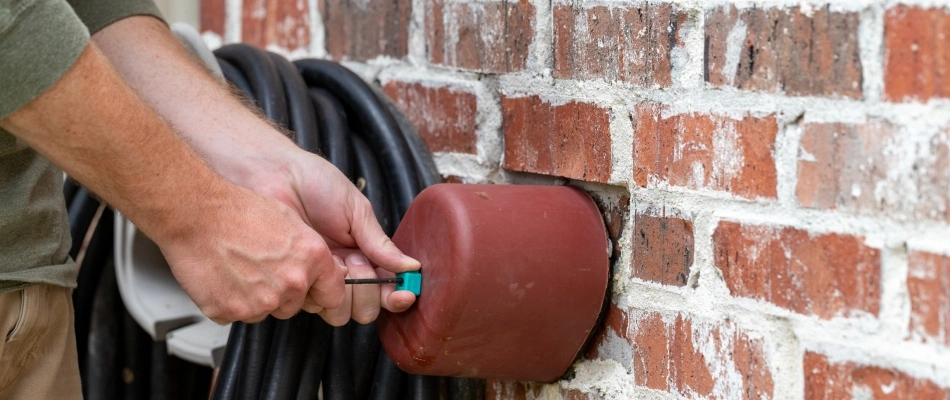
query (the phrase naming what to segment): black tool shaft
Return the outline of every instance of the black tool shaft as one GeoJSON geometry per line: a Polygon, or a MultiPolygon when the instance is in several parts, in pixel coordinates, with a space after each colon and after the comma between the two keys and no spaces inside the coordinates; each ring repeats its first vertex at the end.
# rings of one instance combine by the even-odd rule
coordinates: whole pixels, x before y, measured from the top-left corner
{"type": "Polygon", "coordinates": [[[402,283],[404,279],[400,278],[377,278],[373,279],[345,279],[345,284],[370,284],[393,283],[402,283]]]}

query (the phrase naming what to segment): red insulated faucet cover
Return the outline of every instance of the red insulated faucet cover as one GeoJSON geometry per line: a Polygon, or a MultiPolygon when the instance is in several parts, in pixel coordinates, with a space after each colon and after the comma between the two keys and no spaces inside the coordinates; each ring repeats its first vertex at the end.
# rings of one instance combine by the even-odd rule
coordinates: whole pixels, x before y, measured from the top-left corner
{"type": "Polygon", "coordinates": [[[424,190],[411,205],[393,238],[399,248],[422,263],[422,292],[412,309],[400,314],[385,313],[379,317],[379,332],[385,351],[399,368],[412,374],[487,378],[547,382],[556,380],[568,369],[594,327],[604,301],[609,275],[609,245],[602,218],[597,207],[586,193],[576,188],[563,186],[473,185],[439,184],[424,190]]]}

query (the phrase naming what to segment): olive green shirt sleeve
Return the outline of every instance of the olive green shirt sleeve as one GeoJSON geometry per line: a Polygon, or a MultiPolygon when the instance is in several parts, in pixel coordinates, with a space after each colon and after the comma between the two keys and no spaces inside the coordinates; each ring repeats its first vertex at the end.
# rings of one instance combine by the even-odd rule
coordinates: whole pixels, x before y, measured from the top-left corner
{"type": "Polygon", "coordinates": [[[139,15],[143,15],[152,16],[164,21],[157,7],[152,0],[68,0],[68,2],[73,8],[79,17],[88,28],[89,32],[93,34],[105,27],[124,18],[139,15]]]}
{"type": "Polygon", "coordinates": [[[84,49],[89,39],[88,31],[67,3],[63,0],[0,0],[0,54],[2,58],[0,65],[0,119],[4,118],[32,100],[51,86],[69,69],[84,49]]]}

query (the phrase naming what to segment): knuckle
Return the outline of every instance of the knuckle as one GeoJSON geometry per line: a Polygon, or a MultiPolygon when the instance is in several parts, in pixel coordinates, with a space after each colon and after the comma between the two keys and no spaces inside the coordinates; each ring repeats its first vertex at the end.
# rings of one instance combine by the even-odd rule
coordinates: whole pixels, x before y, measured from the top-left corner
{"type": "Polygon", "coordinates": [[[308,282],[307,275],[303,268],[295,268],[287,273],[284,278],[284,284],[287,291],[294,294],[305,293],[309,288],[311,283],[308,282]]]}
{"type": "Polygon", "coordinates": [[[308,248],[306,253],[317,259],[322,259],[331,257],[331,252],[329,247],[317,241],[310,241],[308,244],[308,248]]]}
{"type": "Polygon", "coordinates": [[[372,205],[368,199],[364,196],[360,195],[355,197],[357,197],[355,201],[356,205],[356,211],[360,217],[364,217],[373,216],[372,205]]]}
{"type": "Polygon", "coordinates": [[[276,293],[268,291],[258,296],[257,307],[261,313],[269,313],[277,309],[280,306],[279,297],[276,293]]]}

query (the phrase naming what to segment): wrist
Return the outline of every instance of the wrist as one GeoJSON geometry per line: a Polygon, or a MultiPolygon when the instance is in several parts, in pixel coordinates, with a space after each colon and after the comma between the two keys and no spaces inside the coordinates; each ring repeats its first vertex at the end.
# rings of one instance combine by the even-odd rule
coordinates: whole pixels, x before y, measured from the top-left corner
{"type": "Polygon", "coordinates": [[[200,168],[187,171],[188,177],[180,176],[173,182],[168,182],[162,187],[157,187],[148,195],[140,197],[126,216],[135,223],[140,230],[161,246],[192,241],[227,219],[221,217],[228,212],[236,198],[235,187],[204,165],[200,168]]]}

